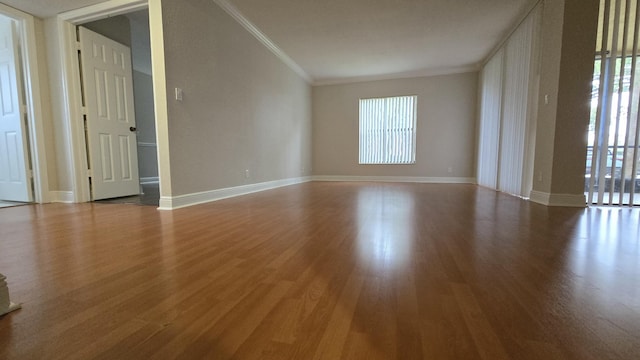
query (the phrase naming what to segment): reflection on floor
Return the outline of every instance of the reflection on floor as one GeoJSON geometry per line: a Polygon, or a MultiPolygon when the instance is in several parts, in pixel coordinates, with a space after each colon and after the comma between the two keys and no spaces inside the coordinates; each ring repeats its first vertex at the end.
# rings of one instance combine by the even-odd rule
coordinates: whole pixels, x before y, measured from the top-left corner
{"type": "MultiPolygon", "coordinates": [[[[622,194],[622,201],[621,201],[619,192],[616,192],[611,195],[608,190],[603,193],[602,205],[619,205],[621,204],[627,206],[633,201],[633,205],[637,206],[640,205],[640,194],[637,190],[634,194],[633,200],[631,200],[631,193],[627,192],[622,194]]],[[[594,206],[598,204],[599,192],[594,192],[592,197],[591,202],[594,206]]],[[[585,191],[585,196],[589,199],[589,193],[585,191]]]]}
{"type": "Polygon", "coordinates": [[[141,184],[142,192],[140,195],[129,196],[125,197],[116,198],[99,200],[95,202],[102,203],[127,204],[142,205],[155,206],[159,206],[159,183],[152,183],[150,184],[141,184]]]}
{"type": "Polygon", "coordinates": [[[15,202],[0,200],[0,208],[11,207],[16,206],[27,205],[30,203],[19,202],[15,202]]]}

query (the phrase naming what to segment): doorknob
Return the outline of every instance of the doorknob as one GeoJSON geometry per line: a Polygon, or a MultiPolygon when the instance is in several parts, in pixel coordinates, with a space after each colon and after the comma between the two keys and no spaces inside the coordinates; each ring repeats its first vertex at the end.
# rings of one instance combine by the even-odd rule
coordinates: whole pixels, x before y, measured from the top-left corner
{"type": "Polygon", "coordinates": [[[131,127],[128,129],[132,132],[134,132],[138,129],[135,127],[131,127]]]}

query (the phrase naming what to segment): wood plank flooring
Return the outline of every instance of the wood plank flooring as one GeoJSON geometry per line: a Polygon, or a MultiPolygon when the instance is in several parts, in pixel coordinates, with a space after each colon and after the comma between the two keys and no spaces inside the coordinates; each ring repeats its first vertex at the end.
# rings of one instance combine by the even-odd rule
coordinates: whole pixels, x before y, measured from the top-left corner
{"type": "Polygon", "coordinates": [[[0,318],[0,359],[421,359],[640,359],[640,209],[593,209],[548,208],[471,185],[397,184],[314,182],[167,212],[148,207],[108,204],[49,204],[0,209],[0,272],[7,276],[12,301],[24,303],[22,309],[0,318]]]}

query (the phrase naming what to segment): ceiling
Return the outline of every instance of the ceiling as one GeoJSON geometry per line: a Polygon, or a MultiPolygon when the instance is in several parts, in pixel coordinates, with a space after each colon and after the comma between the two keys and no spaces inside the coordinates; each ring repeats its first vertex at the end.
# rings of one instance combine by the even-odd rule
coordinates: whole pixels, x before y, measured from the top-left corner
{"type": "Polygon", "coordinates": [[[323,83],[346,78],[362,78],[393,77],[447,72],[476,65],[483,60],[533,6],[537,0],[280,0],[226,0],[232,4],[310,75],[317,82],[323,83]]]}
{"type": "Polygon", "coordinates": [[[56,14],[81,8],[86,6],[93,5],[98,3],[105,2],[105,0],[0,0],[0,2],[38,17],[44,18],[56,15],[56,14]]]}
{"type": "MultiPolygon", "coordinates": [[[[214,0],[229,8],[236,8],[240,15],[254,25],[307,73],[314,83],[328,83],[369,79],[414,76],[461,71],[470,69],[482,62],[491,51],[539,0],[302,0],[214,0]]],[[[40,17],[47,17],[62,12],[101,2],[103,0],[1,0],[7,4],[40,17]]]]}

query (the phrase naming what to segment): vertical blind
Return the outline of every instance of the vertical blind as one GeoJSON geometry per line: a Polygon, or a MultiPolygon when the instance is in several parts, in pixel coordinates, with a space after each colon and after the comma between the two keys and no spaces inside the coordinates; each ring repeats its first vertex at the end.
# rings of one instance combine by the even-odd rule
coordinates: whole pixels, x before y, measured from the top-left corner
{"type": "Polygon", "coordinates": [[[535,34],[538,21],[538,12],[534,10],[530,16],[525,19],[506,44],[503,83],[502,120],[500,138],[500,157],[499,190],[528,198],[531,188],[524,186],[529,182],[524,175],[533,164],[527,162],[527,151],[533,134],[529,130],[529,122],[534,120],[529,117],[530,109],[534,104],[530,95],[533,85],[532,66],[534,58],[535,34]]]}
{"type": "Polygon", "coordinates": [[[585,181],[585,191],[590,202],[600,205],[640,205],[639,147],[640,141],[639,112],[640,98],[640,66],[638,54],[638,47],[640,39],[640,10],[637,0],[602,0],[601,4],[592,93],[592,109],[588,132],[588,142],[585,181]]]}
{"type": "Polygon", "coordinates": [[[477,170],[478,184],[519,196],[528,197],[531,189],[533,164],[531,160],[530,145],[534,140],[533,123],[536,119],[532,114],[536,104],[535,100],[537,87],[534,80],[538,69],[538,52],[537,43],[542,6],[538,5],[513,33],[502,48],[487,62],[482,71],[480,119],[477,170]]]}
{"type": "Polygon", "coordinates": [[[359,106],[359,164],[415,164],[416,143],[416,116],[417,96],[399,96],[395,97],[364,99],[360,99],[359,106]]]}
{"type": "Polygon", "coordinates": [[[479,129],[479,142],[477,172],[477,180],[479,185],[497,189],[498,162],[500,125],[501,113],[503,51],[502,49],[486,64],[481,73],[482,82],[481,95],[481,119],[479,129]]]}

